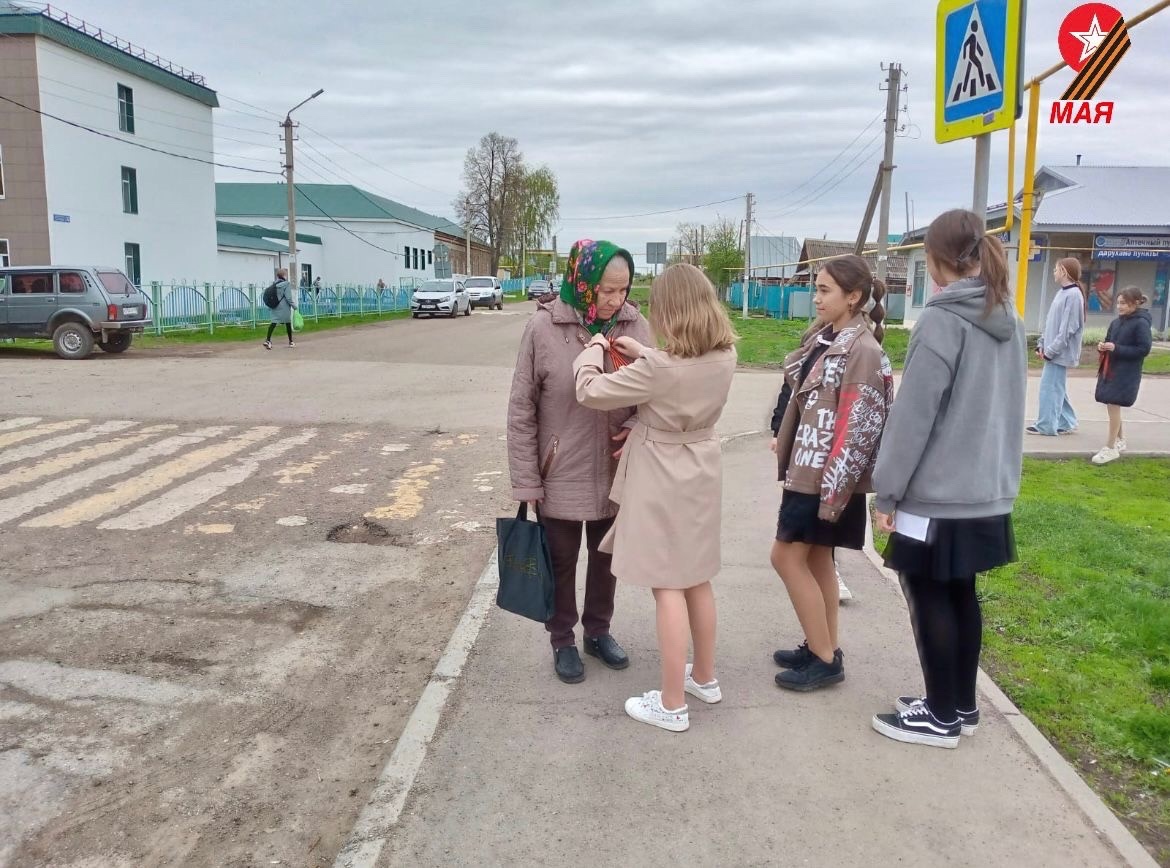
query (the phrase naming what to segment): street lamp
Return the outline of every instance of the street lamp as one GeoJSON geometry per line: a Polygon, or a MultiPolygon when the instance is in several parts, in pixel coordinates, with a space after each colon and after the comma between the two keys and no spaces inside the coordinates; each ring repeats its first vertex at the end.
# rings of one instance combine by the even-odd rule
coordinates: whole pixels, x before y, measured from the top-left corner
{"type": "Polygon", "coordinates": [[[300,277],[296,254],[295,197],[293,139],[293,123],[290,115],[304,105],[322,94],[324,89],[318,89],[317,91],[288,111],[283,122],[286,161],[285,166],[285,173],[287,188],[288,220],[288,234],[290,273],[294,289],[299,295],[300,277]]]}

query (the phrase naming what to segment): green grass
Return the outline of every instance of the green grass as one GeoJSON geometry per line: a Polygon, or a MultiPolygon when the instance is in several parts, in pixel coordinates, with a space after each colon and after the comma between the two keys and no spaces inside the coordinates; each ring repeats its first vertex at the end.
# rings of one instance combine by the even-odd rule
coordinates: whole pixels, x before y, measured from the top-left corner
{"type": "Polygon", "coordinates": [[[1096,788],[1163,863],[1170,859],[1170,775],[1158,761],[1170,761],[1170,513],[1165,506],[1170,484],[1170,460],[1128,459],[1099,468],[1084,461],[1048,461],[1027,459],[1021,494],[1014,514],[1020,561],[989,574],[981,583],[985,623],[984,665],[1010,697],[1096,788]]]}
{"type": "MultiPolygon", "coordinates": [[[[753,367],[779,367],[786,355],[799,346],[800,339],[809,324],[804,320],[782,320],[759,318],[741,319],[738,314],[732,312],[732,324],[742,338],[737,348],[741,365],[753,367]]],[[[892,326],[886,332],[884,347],[894,367],[899,370],[903,365],[909,339],[909,330],[892,326]]]]}

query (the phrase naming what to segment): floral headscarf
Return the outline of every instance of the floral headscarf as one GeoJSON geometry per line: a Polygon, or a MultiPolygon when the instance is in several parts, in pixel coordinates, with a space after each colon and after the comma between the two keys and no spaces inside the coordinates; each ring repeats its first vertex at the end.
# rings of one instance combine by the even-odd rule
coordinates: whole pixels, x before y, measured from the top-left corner
{"type": "Polygon", "coordinates": [[[616,322],[618,313],[606,321],[599,321],[596,303],[598,286],[607,267],[616,255],[626,259],[631,277],[635,271],[632,255],[626,250],[608,241],[583,239],[574,243],[571,249],[565,274],[560,291],[560,298],[579,312],[584,326],[593,335],[605,332],[616,322]]]}

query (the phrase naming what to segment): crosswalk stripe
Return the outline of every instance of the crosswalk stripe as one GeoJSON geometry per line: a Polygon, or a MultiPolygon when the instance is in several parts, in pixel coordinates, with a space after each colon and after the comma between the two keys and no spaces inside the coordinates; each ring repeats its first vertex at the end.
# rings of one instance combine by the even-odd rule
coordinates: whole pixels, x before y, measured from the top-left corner
{"type": "Polygon", "coordinates": [[[122,474],[161,456],[171,455],[185,448],[230,431],[235,426],[212,426],[161,440],[121,458],[94,465],[71,475],[47,482],[37,488],[0,501],[0,524],[13,520],[86,488],[103,479],[122,474]]]}
{"type": "Polygon", "coordinates": [[[222,495],[230,488],[245,481],[258,471],[261,463],[275,459],[295,448],[304,445],[317,436],[316,429],[308,429],[301,434],[283,439],[240,459],[237,464],[224,470],[208,473],[187,482],[158,497],[143,503],[126,513],[101,523],[99,527],[103,529],[140,530],[165,524],[193,508],[222,495]]]}
{"type": "Polygon", "coordinates": [[[25,486],[48,477],[53,476],[89,462],[112,455],[130,446],[145,442],[158,433],[177,430],[178,426],[173,424],[160,424],[141,429],[136,433],[67,452],[44,460],[31,466],[18,468],[0,475],[0,491],[10,488],[25,486]]]}
{"type": "Polygon", "coordinates": [[[88,424],[89,419],[78,419],[49,423],[32,428],[25,428],[5,434],[0,434],[0,448],[2,448],[37,437],[62,431],[88,424]]]}
{"type": "Polygon", "coordinates": [[[0,421],[0,431],[6,431],[27,426],[41,421],[41,417],[20,417],[6,420],[0,421]]]}
{"type": "Polygon", "coordinates": [[[28,460],[77,443],[92,440],[104,434],[116,433],[132,427],[139,423],[131,421],[110,421],[94,427],[85,431],[69,434],[9,450],[0,454],[0,466],[28,460]]]}
{"type": "Polygon", "coordinates": [[[259,426],[251,429],[229,440],[207,446],[154,467],[105,491],[22,523],[22,527],[45,528],[66,528],[92,521],[157,491],[194,472],[231,456],[271,436],[281,429],[274,426],[259,426]]]}

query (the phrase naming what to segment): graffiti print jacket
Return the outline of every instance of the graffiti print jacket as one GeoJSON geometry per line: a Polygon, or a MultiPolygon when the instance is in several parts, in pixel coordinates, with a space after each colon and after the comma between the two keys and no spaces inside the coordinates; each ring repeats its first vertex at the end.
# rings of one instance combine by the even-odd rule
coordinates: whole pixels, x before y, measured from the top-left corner
{"type": "Polygon", "coordinates": [[[814,365],[803,382],[799,381],[802,364],[816,344],[815,335],[786,357],[784,364],[785,379],[793,393],[777,433],[778,476],[787,490],[821,496],[820,519],[835,522],[854,493],[872,492],[870,478],[888,413],[893,400],[893,382],[891,364],[863,318],[859,315],[840,331],[835,340],[814,365]]]}

